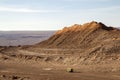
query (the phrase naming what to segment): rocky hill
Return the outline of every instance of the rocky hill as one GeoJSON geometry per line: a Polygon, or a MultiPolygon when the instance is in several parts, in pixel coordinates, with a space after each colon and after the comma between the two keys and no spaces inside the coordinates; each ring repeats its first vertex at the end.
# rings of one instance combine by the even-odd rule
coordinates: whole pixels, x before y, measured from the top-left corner
{"type": "Polygon", "coordinates": [[[54,35],[47,40],[46,40],[35,45],[32,48],[38,47],[43,48],[49,48],[66,49],[78,49],[83,51],[83,52],[94,53],[103,53],[108,54],[106,53],[110,54],[115,53],[115,54],[120,53],[120,30],[116,28],[111,27],[107,27],[107,26],[100,22],[99,23],[94,21],[92,21],[92,22],[81,25],[76,24],[70,27],[66,27],[62,30],[57,31],[54,35]]]}
{"type": "Polygon", "coordinates": [[[66,65],[78,67],[80,65],[87,65],[86,68],[89,64],[91,66],[88,66],[92,68],[87,70],[109,71],[110,70],[111,71],[115,69],[116,71],[120,71],[120,65],[119,67],[120,61],[120,30],[116,28],[111,27],[107,27],[107,26],[100,22],[98,22],[92,21],[92,22],[81,25],[76,24],[70,27],[66,27],[62,30],[57,31],[56,33],[47,40],[41,42],[37,44],[30,46],[6,47],[0,47],[0,60],[3,61],[9,61],[13,60],[15,62],[21,63],[22,61],[24,62],[25,61],[29,63],[37,62],[41,64],[53,65],[58,66],[64,66],[66,65]]]}

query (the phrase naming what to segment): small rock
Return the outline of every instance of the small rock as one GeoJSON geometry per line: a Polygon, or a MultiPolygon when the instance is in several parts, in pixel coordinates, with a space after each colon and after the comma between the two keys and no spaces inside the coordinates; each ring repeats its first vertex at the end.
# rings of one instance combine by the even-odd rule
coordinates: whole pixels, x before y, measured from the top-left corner
{"type": "Polygon", "coordinates": [[[71,68],[67,68],[67,72],[73,72],[73,69],[71,68]]]}
{"type": "Polygon", "coordinates": [[[1,75],[0,77],[7,77],[5,75],[1,75]]]}
{"type": "Polygon", "coordinates": [[[12,79],[17,79],[21,77],[16,76],[12,76],[12,79]]]}

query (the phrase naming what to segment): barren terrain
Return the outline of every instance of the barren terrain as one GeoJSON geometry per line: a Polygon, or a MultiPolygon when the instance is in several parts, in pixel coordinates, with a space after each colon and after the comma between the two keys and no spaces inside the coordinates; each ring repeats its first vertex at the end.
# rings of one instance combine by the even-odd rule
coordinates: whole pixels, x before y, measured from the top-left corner
{"type": "MultiPolygon", "coordinates": [[[[120,80],[120,75],[119,75],[120,73],[118,72],[100,72],[86,71],[87,72],[82,71],[82,69],[73,68],[75,69],[75,72],[71,73],[66,72],[66,67],[69,67],[67,66],[59,66],[58,68],[58,66],[43,64],[42,65],[37,63],[31,63],[33,64],[27,63],[0,63],[1,64],[3,64],[0,67],[0,80],[71,80],[75,79],[80,80],[120,80]]],[[[83,67],[83,69],[87,69],[82,66],[80,66],[78,67],[83,67]]]]}
{"type": "Polygon", "coordinates": [[[14,46],[8,46],[10,47],[5,46],[1,46],[0,49],[0,79],[3,80],[75,80],[120,80],[120,30],[116,28],[110,27],[108,27],[102,23],[99,23],[94,21],[92,22],[81,25],[76,24],[70,27],[67,27],[62,30],[58,31],[52,36],[48,39],[34,45],[14,46]],[[73,68],[74,72],[72,73],[66,72],[67,67],[68,68],[73,68]]]}

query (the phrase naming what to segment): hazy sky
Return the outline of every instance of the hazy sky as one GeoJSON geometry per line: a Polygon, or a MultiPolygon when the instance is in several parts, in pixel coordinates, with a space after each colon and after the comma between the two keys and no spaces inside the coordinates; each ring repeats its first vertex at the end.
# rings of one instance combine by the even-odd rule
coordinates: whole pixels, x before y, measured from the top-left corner
{"type": "Polygon", "coordinates": [[[120,0],[0,0],[0,30],[55,30],[60,29],[66,26],[69,26],[75,24],[82,24],[86,22],[95,21],[102,22],[110,26],[120,27],[120,0]]]}

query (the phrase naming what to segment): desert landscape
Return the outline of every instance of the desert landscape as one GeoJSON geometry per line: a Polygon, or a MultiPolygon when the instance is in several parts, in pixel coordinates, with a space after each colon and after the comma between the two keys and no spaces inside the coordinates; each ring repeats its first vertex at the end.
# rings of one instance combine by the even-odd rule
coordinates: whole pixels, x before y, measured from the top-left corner
{"type": "MultiPolygon", "coordinates": [[[[29,42],[33,44],[28,43],[25,45],[19,43],[7,46],[6,47],[6,43],[4,46],[0,46],[0,80],[120,80],[120,29],[113,27],[106,26],[104,23],[100,22],[93,21],[81,25],[79,24],[75,24],[71,26],[63,28],[64,29],[54,32],[54,31],[47,34],[47,37],[45,37],[41,41],[40,37],[45,35],[44,34],[38,33],[37,38],[38,36],[40,40],[38,43],[38,39],[34,42],[29,42]],[[66,72],[67,68],[72,68],[74,72],[66,72]]],[[[37,33],[33,34],[31,32],[29,36],[34,35],[37,33]]],[[[35,37],[34,40],[36,39],[35,37]]]]}

